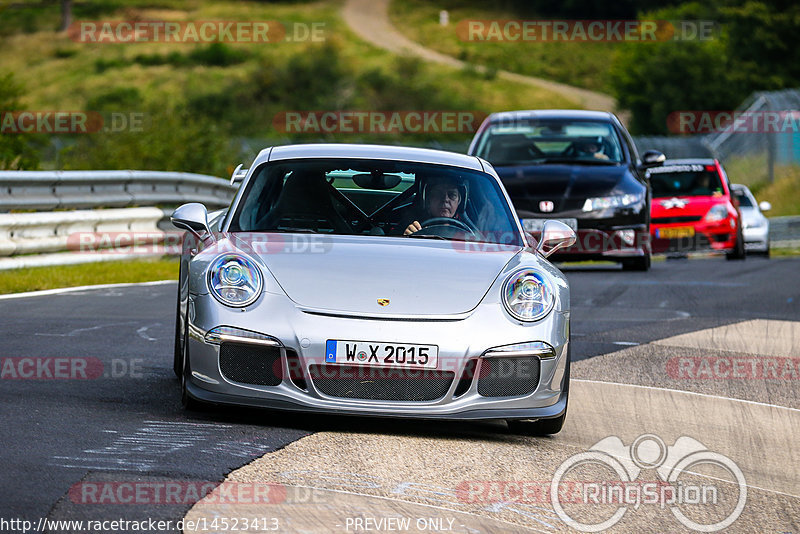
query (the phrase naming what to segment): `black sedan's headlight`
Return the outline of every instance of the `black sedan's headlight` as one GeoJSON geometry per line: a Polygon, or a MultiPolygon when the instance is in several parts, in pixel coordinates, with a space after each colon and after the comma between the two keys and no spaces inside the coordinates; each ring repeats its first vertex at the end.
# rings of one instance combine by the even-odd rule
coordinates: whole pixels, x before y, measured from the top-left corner
{"type": "Polygon", "coordinates": [[[615,195],[603,197],[587,198],[582,208],[582,212],[589,212],[617,208],[622,208],[629,207],[641,202],[644,198],[643,194],[625,194],[621,195],[615,195]]]}

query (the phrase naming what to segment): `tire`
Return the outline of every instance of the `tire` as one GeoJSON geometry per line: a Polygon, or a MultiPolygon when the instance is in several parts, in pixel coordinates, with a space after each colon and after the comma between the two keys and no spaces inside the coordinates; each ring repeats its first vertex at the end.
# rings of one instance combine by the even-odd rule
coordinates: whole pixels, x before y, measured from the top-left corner
{"type": "MultiPolygon", "coordinates": [[[[516,434],[528,436],[543,436],[556,434],[562,430],[566,418],[567,411],[566,406],[564,412],[559,416],[555,418],[535,420],[536,421],[520,420],[507,420],[507,424],[510,432],[516,434]]],[[[568,404],[570,375],[571,357],[571,341],[567,355],[567,360],[564,379],[564,394],[567,399],[567,406],[568,404]]]]}
{"type": "Polygon", "coordinates": [[[184,340],[181,357],[181,370],[180,374],[181,386],[181,403],[184,409],[188,411],[201,411],[205,408],[205,404],[195,399],[190,396],[187,387],[188,380],[191,373],[189,358],[188,327],[188,319],[184,323],[184,340]]]}
{"type": "MultiPolygon", "coordinates": [[[[174,354],[173,369],[176,377],[180,379],[181,377],[183,357],[183,349],[181,341],[181,327],[180,304],[180,295],[179,295],[175,319],[176,326],[175,327],[174,354]]],[[[179,292],[180,294],[180,286],[179,288],[179,292]]]]}
{"type": "Polygon", "coordinates": [[[566,417],[566,413],[559,417],[550,419],[543,419],[534,421],[516,420],[511,420],[507,421],[510,432],[515,434],[529,436],[540,437],[548,435],[557,434],[562,428],[566,417]]]}
{"type": "Polygon", "coordinates": [[[175,329],[173,368],[175,375],[179,380],[181,378],[183,358],[183,348],[181,342],[181,293],[181,273],[179,268],[178,288],[176,302],[175,329]]]}
{"type": "Polygon", "coordinates": [[[737,241],[733,251],[726,253],[726,260],[744,260],[746,256],[743,235],[740,227],[737,233],[737,241]]]}
{"type": "Polygon", "coordinates": [[[622,260],[622,267],[624,271],[636,271],[645,272],[649,270],[651,266],[651,254],[647,253],[646,255],[640,257],[629,259],[622,260]]]}

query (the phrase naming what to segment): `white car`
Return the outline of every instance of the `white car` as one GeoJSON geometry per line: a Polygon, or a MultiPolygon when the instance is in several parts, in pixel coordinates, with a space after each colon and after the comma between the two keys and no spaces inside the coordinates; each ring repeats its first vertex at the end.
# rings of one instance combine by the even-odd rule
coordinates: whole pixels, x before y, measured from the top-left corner
{"type": "Polygon", "coordinates": [[[732,184],[732,192],[734,196],[738,201],[743,222],[743,231],[746,252],[751,253],[762,254],[768,257],[770,252],[769,227],[769,221],[762,212],[771,210],[771,203],[764,201],[757,203],[752,193],[746,186],[739,184],[732,184]]]}

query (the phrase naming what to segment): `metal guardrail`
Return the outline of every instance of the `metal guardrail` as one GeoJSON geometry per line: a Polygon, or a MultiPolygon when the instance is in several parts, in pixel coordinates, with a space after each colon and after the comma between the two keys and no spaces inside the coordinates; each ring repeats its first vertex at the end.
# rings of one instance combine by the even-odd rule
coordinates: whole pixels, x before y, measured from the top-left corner
{"type": "Polygon", "coordinates": [[[796,242],[800,242],[800,216],[785,216],[769,218],[770,226],[769,231],[769,235],[771,243],[779,246],[783,243],[796,242]]]}
{"type": "Polygon", "coordinates": [[[193,201],[202,203],[211,208],[229,206],[237,188],[226,180],[206,175],[178,172],[124,170],[120,171],[0,171],[0,212],[15,210],[44,210],[101,208],[117,208],[134,206],[175,205],[193,201]]]}
{"type": "Polygon", "coordinates": [[[104,236],[112,236],[122,233],[133,235],[142,234],[163,236],[164,232],[157,227],[166,214],[159,208],[143,207],[135,208],[26,213],[0,214],[0,257],[24,254],[37,254],[79,249],[85,242],[85,238],[99,235],[104,236]]]}

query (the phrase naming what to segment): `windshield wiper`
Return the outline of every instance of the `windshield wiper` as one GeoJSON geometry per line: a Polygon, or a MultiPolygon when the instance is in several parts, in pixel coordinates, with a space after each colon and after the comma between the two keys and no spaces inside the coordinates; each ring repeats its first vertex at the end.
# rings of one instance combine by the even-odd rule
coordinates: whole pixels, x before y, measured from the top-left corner
{"type": "Polygon", "coordinates": [[[265,232],[280,233],[305,233],[318,234],[318,231],[306,228],[294,228],[288,227],[290,228],[284,228],[269,230],[264,230],[265,232]]]}
{"type": "Polygon", "coordinates": [[[551,163],[560,163],[582,165],[617,165],[621,162],[599,159],[577,159],[565,157],[551,157],[547,158],[544,158],[531,161],[530,164],[551,163]]]}

